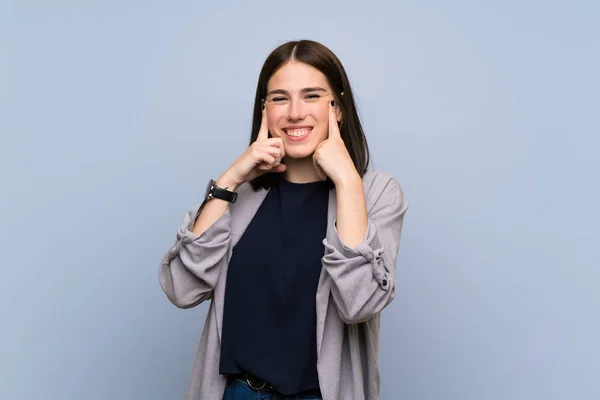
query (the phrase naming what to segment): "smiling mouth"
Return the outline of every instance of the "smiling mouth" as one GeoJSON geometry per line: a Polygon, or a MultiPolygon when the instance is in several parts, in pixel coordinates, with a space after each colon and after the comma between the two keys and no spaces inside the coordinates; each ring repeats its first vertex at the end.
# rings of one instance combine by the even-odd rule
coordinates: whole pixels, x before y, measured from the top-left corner
{"type": "Polygon", "coordinates": [[[305,136],[311,132],[313,128],[309,127],[304,127],[306,128],[292,129],[283,129],[286,134],[287,135],[293,137],[300,137],[305,136]]]}

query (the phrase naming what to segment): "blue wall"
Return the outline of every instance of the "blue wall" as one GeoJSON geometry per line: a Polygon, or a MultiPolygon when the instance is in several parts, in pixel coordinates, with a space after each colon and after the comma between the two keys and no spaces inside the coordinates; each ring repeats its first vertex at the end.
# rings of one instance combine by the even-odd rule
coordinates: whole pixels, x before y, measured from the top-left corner
{"type": "Polygon", "coordinates": [[[386,2],[246,2],[136,1],[74,2],[11,1],[0,4],[0,144],[2,277],[0,281],[0,399],[178,399],[185,393],[207,305],[186,311],[175,309],[161,292],[157,277],[159,263],[188,207],[200,200],[208,179],[219,175],[243,151],[248,142],[252,103],[258,72],[266,55],[275,47],[288,39],[311,38],[326,44],[342,59],[353,83],[376,168],[397,176],[411,205],[406,217],[398,267],[398,297],[383,314],[380,363],[383,399],[600,399],[598,379],[600,365],[599,224],[599,48],[599,2],[480,2],[461,0],[386,2]]]}

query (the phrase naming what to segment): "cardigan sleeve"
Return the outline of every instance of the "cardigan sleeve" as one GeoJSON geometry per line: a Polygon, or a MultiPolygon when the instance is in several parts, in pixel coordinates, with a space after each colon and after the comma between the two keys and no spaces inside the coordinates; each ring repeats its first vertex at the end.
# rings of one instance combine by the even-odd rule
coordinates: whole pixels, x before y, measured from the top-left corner
{"type": "Polygon", "coordinates": [[[175,242],[164,256],[159,268],[159,282],[168,299],[176,306],[182,308],[191,308],[210,298],[219,277],[221,261],[227,254],[231,238],[231,215],[229,209],[204,232],[200,235],[196,235],[192,231],[195,221],[201,210],[201,205],[195,205],[185,216],[180,228],[178,229],[175,242]]]}
{"type": "Polygon", "coordinates": [[[342,241],[335,226],[331,235],[324,239],[325,251],[323,265],[332,280],[331,290],[334,303],[342,320],[348,324],[366,321],[381,311],[394,299],[396,286],[395,277],[396,262],[399,249],[401,232],[404,216],[408,206],[399,183],[392,177],[378,193],[369,193],[369,198],[372,194],[377,198],[368,211],[368,226],[363,241],[353,248],[346,246],[342,241]]]}

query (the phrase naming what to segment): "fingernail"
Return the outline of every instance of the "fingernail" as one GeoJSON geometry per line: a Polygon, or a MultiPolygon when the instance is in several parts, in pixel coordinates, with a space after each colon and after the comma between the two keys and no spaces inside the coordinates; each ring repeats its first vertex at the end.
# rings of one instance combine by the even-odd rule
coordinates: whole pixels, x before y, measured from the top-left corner
{"type": "Polygon", "coordinates": [[[332,107],[333,106],[335,105],[334,100],[331,101],[331,102],[332,107]]]}

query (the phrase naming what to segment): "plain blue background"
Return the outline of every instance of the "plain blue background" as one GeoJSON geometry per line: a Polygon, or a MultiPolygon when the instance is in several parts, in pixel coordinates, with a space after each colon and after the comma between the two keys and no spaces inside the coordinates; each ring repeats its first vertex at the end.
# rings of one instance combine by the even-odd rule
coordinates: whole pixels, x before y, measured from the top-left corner
{"type": "Polygon", "coordinates": [[[397,269],[398,297],[383,313],[380,363],[383,399],[600,399],[599,244],[600,53],[599,2],[590,1],[456,1],[357,2],[128,1],[80,2],[5,1],[0,4],[0,90],[1,262],[0,399],[65,399],[181,399],[186,391],[207,305],[183,312],[170,304],[158,286],[158,265],[187,209],[202,198],[208,178],[217,177],[248,145],[253,97],[259,70],[268,52],[288,39],[310,38],[328,45],[343,61],[354,87],[374,161],[373,167],[396,176],[410,201],[397,269]]]}

